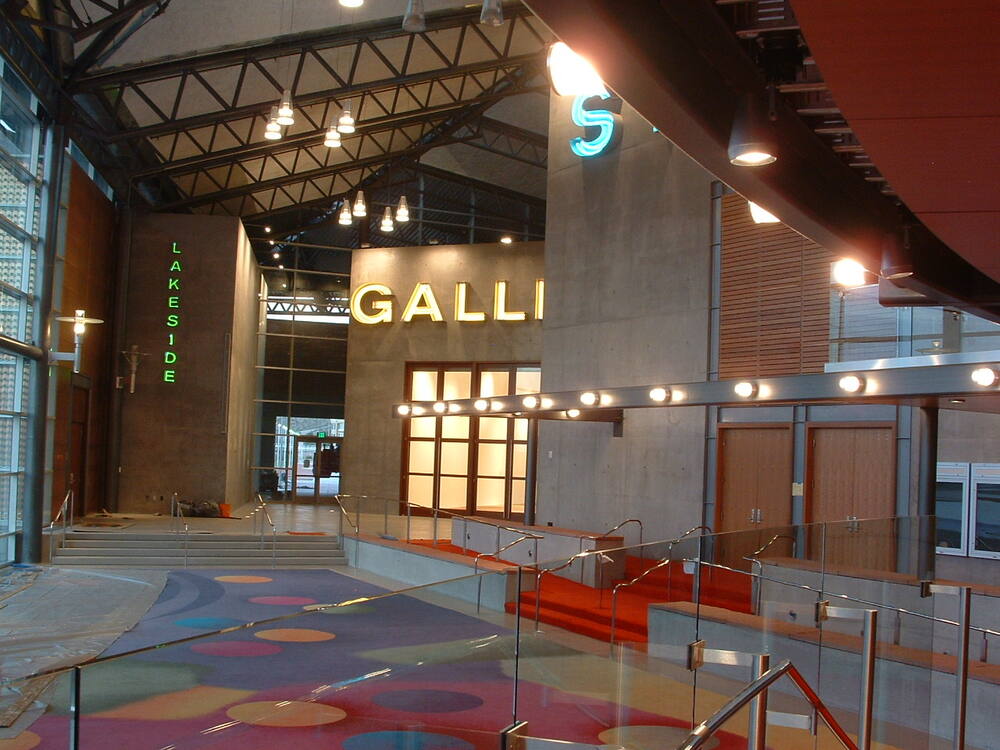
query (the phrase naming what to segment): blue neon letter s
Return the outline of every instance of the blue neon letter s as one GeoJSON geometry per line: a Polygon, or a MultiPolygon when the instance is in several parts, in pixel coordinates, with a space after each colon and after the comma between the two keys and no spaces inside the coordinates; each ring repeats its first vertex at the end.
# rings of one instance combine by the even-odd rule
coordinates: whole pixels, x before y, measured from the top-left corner
{"type": "Polygon", "coordinates": [[[572,117],[574,124],[584,128],[599,128],[597,135],[589,140],[582,137],[570,139],[570,145],[573,153],[582,157],[591,157],[596,156],[617,144],[621,134],[620,115],[607,109],[597,109],[589,110],[584,108],[584,103],[590,99],[598,97],[603,100],[611,99],[611,94],[606,91],[597,95],[583,95],[575,97],[572,109],[572,117]]]}

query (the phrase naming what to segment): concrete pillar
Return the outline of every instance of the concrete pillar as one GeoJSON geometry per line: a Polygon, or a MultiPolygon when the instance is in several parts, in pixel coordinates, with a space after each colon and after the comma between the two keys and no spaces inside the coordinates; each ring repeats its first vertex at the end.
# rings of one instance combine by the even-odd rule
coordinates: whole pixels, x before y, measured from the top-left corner
{"type": "Polygon", "coordinates": [[[935,530],[932,518],[935,512],[936,470],[938,459],[938,407],[919,407],[919,452],[917,506],[917,515],[921,518],[919,534],[918,575],[921,579],[933,579],[935,572],[935,530]]]}
{"type": "Polygon", "coordinates": [[[538,419],[530,418],[528,426],[528,432],[526,449],[527,455],[524,513],[524,524],[534,525],[536,518],[536,489],[538,430],[538,419]]]}

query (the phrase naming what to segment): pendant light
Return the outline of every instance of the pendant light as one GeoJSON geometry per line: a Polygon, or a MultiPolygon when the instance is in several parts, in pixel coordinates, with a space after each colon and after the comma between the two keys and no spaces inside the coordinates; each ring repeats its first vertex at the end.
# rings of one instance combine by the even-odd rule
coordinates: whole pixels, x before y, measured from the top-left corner
{"type": "Polygon", "coordinates": [[[331,125],[326,132],[325,136],[324,145],[329,148],[338,148],[342,146],[342,141],[341,136],[334,125],[331,125]]]}
{"type": "Polygon", "coordinates": [[[403,18],[402,26],[402,30],[411,33],[418,33],[426,31],[426,24],[423,0],[408,0],[406,11],[403,18]]]}
{"type": "Polygon", "coordinates": [[[286,89],[282,94],[281,101],[277,111],[277,116],[276,120],[279,125],[288,126],[294,124],[294,113],[291,94],[290,90],[286,89]]]}
{"type": "Polygon", "coordinates": [[[504,23],[502,4],[501,0],[483,0],[480,22],[482,24],[493,26],[500,26],[504,23]]]}
{"type": "Polygon", "coordinates": [[[353,207],[353,215],[356,217],[365,217],[367,214],[363,191],[359,190],[353,207]]]}
{"type": "Polygon", "coordinates": [[[344,200],[339,214],[338,223],[343,226],[350,226],[353,219],[349,200],[345,199],[344,200]]]}
{"type": "Polygon", "coordinates": [[[380,231],[384,233],[392,232],[394,229],[391,210],[389,206],[385,206],[380,227],[380,231]]]}
{"type": "Polygon", "coordinates": [[[341,134],[350,134],[354,133],[356,129],[355,125],[355,121],[352,115],[351,104],[349,100],[345,105],[338,120],[337,129],[341,134]]]}
{"type": "Polygon", "coordinates": [[[407,199],[405,195],[401,195],[399,200],[395,218],[398,223],[407,223],[410,219],[407,199]]]}
{"type": "Polygon", "coordinates": [[[268,121],[265,128],[264,138],[268,140],[278,140],[282,138],[281,127],[277,120],[277,107],[272,106],[268,121]]]}
{"type": "Polygon", "coordinates": [[[728,156],[732,165],[754,167],[776,162],[778,150],[773,126],[764,100],[758,95],[748,94],[739,102],[732,126],[728,148],[728,156]]]}

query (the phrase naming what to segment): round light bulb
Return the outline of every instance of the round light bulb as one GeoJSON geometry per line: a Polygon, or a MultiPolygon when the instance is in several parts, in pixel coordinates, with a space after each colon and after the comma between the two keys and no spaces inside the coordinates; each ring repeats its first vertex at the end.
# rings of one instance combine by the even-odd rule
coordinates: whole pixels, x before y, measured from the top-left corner
{"type": "Polygon", "coordinates": [[[734,393],[741,398],[750,398],[756,391],[754,384],[746,381],[738,382],[734,387],[734,393]]]}
{"type": "Polygon", "coordinates": [[[488,402],[484,399],[479,399],[474,402],[474,408],[478,411],[485,411],[489,406],[488,402]]]}
{"type": "Polygon", "coordinates": [[[489,404],[492,411],[501,411],[503,408],[503,403],[499,401],[493,401],[489,404]]]}
{"type": "Polygon", "coordinates": [[[402,404],[397,407],[397,413],[402,416],[406,416],[410,414],[411,410],[410,405],[402,404]]]}
{"type": "Polygon", "coordinates": [[[82,322],[78,322],[74,324],[73,331],[75,335],[84,335],[86,328],[86,324],[82,322]]]}
{"type": "Polygon", "coordinates": [[[866,273],[864,268],[861,264],[854,260],[849,258],[842,258],[833,263],[832,269],[832,274],[834,282],[846,288],[850,288],[862,286],[866,283],[866,273]]]}
{"type": "Polygon", "coordinates": [[[585,392],[580,395],[580,400],[583,404],[588,406],[593,405],[597,402],[597,394],[590,392],[585,392]]]}
{"type": "Polygon", "coordinates": [[[580,410],[575,408],[571,408],[565,412],[566,416],[574,419],[580,416],[580,410]]]}
{"type": "Polygon", "coordinates": [[[998,378],[997,371],[992,368],[986,367],[982,367],[974,370],[971,374],[972,381],[979,386],[986,387],[992,386],[996,383],[998,378]]]}
{"type": "Polygon", "coordinates": [[[544,409],[550,409],[553,407],[554,403],[553,399],[544,396],[541,400],[541,407],[544,409]]]}
{"type": "Polygon", "coordinates": [[[462,407],[458,404],[453,403],[448,405],[448,409],[449,413],[456,413],[461,411],[462,407]]]}
{"type": "Polygon", "coordinates": [[[412,414],[416,416],[421,415],[425,413],[425,409],[420,406],[412,406],[412,414]]]}
{"type": "Polygon", "coordinates": [[[686,394],[683,390],[671,389],[670,394],[670,399],[672,402],[676,402],[684,400],[686,398],[686,394]]]}
{"type": "Polygon", "coordinates": [[[613,397],[609,394],[601,394],[599,401],[601,406],[607,406],[613,403],[613,397]]]}
{"type": "Polygon", "coordinates": [[[539,403],[537,396],[527,396],[522,399],[523,405],[527,408],[532,409],[536,408],[539,403]]]}
{"type": "Polygon", "coordinates": [[[505,235],[500,238],[500,242],[503,244],[511,244],[513,243],[513,239],[510,235],[505,235]]]}
{"type": "Polygon", "coordinates": [[[661,402],[665,401],[668,395],[668,391],[662,387],[656,387],[650,390],[649,395],[650,399],[657,402],[661,402]]]}
{"type": "Polygon", "coordinates": [[[438,402],[434,404],[433,409],[436,413],[445,413],[447,406],[442,402],[438,402]]]}
{"type": "Polygon", "coordinates": [[[852,374],[841,377],[838,384],[841,389],[849,393],[856,393],[863,390],[865,384],[863,378],[852,374]]]}

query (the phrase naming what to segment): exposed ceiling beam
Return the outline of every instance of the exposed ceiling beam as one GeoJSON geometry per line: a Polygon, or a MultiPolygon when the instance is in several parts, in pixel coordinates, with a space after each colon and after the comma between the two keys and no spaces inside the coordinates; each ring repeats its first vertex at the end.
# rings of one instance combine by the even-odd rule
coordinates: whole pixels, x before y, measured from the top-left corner
{"type": "Polygon", "coordinates": [[[762,75],[711,3],[650,0],[525,0],[535,13],[576,51],[591,60],[609,86],[681,148],[727,184],[781,218],[784,223],[838,255],[851,255],[873,270],[883,269],[883,249],[887,244],[899,250],[907,276],[896,278],[895,283],[978,315],[1000,321],[1000,285],[962,259],[839,158],[786,103],[779,102],[774,125],[781,152],[776,163],[760,168],[734,167],[727,159],[728,134],[739,102],[749,93],[766,106],[766,86],[762,75]]]}

